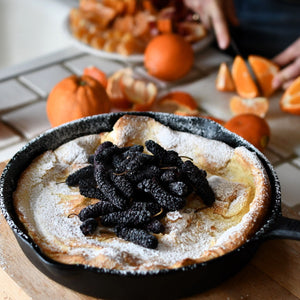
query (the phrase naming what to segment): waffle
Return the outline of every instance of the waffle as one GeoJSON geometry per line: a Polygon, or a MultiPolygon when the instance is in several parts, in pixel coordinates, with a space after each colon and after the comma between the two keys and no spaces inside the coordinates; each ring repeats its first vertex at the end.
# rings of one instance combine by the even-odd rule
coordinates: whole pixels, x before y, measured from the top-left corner
{"type": "Polygon", "coordinates": [[[37,157],[21,175],[14,197],[14,204],[19,218],[34,241],[49,258],[68,264],[81,264],[103,268],[140,272],[149,270],[170,269],[206,261],[225,254],[240,246],[253,236],[262,223],[268,210],[270,198],[270,185],[263,166],[255,154],[243,147],[233,148],[224,143],[185,132],[175,131],[149,117],[125,115],[116,122],[112,131],[99,134],[80,137],[64,144],[53,151],[48,151],[37,157]],[[69,187],[65,182],[68,175],[78,169],[88,165],[88,158],[102,141],[110,141],[119,146],[143,145],[149,139],[154,140],[167,150],[175,150],[180,156],[189,158],[200,168],[206,170],[208,181],[217,199],[211,207],[206,206],[200,198],[194,195],[189,196],[184,209],[168,212],[162,220],[165,227],[164,233],[156,234],[158,245],[156,249],[149,249],[118,238],[110,228],[99,226],[93,235],[84,236],[80,230],[80,220],[76,216],[82,208],[99,200],[83,197],[79,192],[77,187],[69,187]]]}

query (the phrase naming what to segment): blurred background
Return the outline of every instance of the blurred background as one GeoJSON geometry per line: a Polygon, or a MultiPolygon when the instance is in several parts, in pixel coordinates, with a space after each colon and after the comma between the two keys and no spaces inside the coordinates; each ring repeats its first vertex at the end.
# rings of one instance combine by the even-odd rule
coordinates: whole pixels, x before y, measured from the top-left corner
{"type": "Polygon", "coordinates": [[[27,61],[63,48],[70,45],[70,41],[66,37],[63,30],[63,25],[71,7],[78,6],[78,0],[0,0],[0,69],[27,61]]]}

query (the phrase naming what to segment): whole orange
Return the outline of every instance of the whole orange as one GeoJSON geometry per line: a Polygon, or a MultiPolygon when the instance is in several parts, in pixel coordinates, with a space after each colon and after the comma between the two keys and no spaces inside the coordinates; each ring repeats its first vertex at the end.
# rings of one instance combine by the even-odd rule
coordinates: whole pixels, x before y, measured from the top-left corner
{"type": "Polygon", "coordinates": [[[183,37],[177,34],[169,33],[165,33],[157,36],[150,41],[147,46],[145,50],[144,57],[144,65],[149,74],[162,80],[168,81],[172,81],[177,80],[185,76],[190,70],[194,62],[194,53],[191,44],[186,41],[183,37]]]}
{"type": "Polygon", "coordinates": [[[253,114],[241,114],[232,118],[225,123],[224,127],[233,132],[239,135],[255,146],[255,147],[261,151],[265,149],[269,141],[270,135],[271,134],[269,125],[265,119],[253,114]]]}
{"type": "Polygon", "coordinates": [[[55,85],[48,97],[46,106],[47,114],[50,124],[54,127],[70,121],[84,117],[102,113],[106,113],[110,111],[110,101],[104,87],[95,79],[87,75],[79,76],[73,75],[64,79],[55,85]]]}
{"type": "Polygon", "coordinates": [[[83,75],[87,75],[93,77],[95,79],[106,88],[107,86],[107,77],[105,73],[96,67],[94,66],[90,66],[83,69],[83,75]]]}

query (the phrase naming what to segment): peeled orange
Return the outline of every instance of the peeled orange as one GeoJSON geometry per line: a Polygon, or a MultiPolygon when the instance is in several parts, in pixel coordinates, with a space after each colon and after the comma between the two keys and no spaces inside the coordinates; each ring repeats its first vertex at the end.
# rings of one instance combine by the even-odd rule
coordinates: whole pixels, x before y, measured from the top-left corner
{"type": "Polygon", "coordinates": [[[114,108],[118,110],[118,109],[122,110],[127,109],[129,109],[130,105],[130,102],[126,97],[123,92],[123,90],[121,84],[122,78],[125,74],[130,73],[130,75],[132,71],[128,68],[124,69],[119,70],[108,77],[106,91],[109,97],[111,103],[114,108]]]}
{"type": "Polygon", "coordinates": [[[157,94],[158,90],[156,85],[154,83],[145,81],[140,79],[134,78],[132,74],[124,74],[122,77],[120,82],[122,91],[126,98],[131,104],[131,110],[138,111],[146,111],[151,109],[153,104],[156,99],[157,94]]]}
{"type": "Polygon", "coordinates": [[[199,114],[198,105],[196,101],[189,93],[182,91],[173,91],[159,98],[156,104],[156,110],[164,112],[175,113],[175,114],[184,115],[194,116],[199,114]]]}
{"type": "Polygon", "coordinates": [[[231,112],[235,115],[237,115],[247,113],[251,113],[257,115],[264,118],[269,108],[269,101],[267,98],[263,97],[258,97],[250,99],[241,98],[240,96],[233,96],[230,100],[230,106],[231,112]]]}
{"type": "Polygon", "coordinates": [[[224,127],[233,132],[239,135],[255,146],[255,147],[261,151],[265,149],[268,144],[270,137],[271,132],[268,124],[265,119],[253,114],[241,114],[236,116],[235,116],[229,120],[224,124],[224,127]]]}
{"type": "Polygon", "coordinates": [[[227,92],[231,92],[235,91],[235,87],[233,79],[229,68],[227,64],[225,63],[221,63],[217,76],[216,81],[216,88],[218,91],[227,92]]]}
{"type": "Polygon", "coordinates": [[[149,42],[145,50],[144,55],[144,65],[149,74],[162,80],[168,81],[172,81],[177,80],[185,76],[190,70],[194,62],[194,53],[191,45],[181,36],[177,34],[169,33],[165,33],[167,34],[162,34],[155,37],[149,42]]]}
{"type": "Polygon", "coordinates": [[[233,63],[232,68],[232,74],[233,80],[235,84],[236,90],[239,95],[244,98],[254,98],[258,96],[259,96],[259,91],[253,79],[252,78],[245,61],[241,56],[236,56],[233,63]]]}
{"type": "Polygon", "coordinates": [[[249,55],[248,60],[253,70],[261,89],[264,96],[267,97],[271,96],[275,90],[272,85],[272,82],[274,77],[279,71],[279,66],[274,63],[268,59],[267,59],[263,57],[254,55],[249,55]]]}
{"type": "Polygon", "coordinates": [[[280,100],[280,106],[281,110],[290,113],[298,115],[300,115],[300,77],[299,75],[287,89],[280,100]]]}

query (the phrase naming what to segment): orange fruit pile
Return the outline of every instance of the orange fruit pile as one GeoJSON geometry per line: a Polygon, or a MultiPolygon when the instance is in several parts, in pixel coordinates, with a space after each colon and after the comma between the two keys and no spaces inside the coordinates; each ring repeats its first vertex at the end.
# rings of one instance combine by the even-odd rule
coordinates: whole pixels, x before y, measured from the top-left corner
{"type": "Polygon", "coordinates": [[[271,133],[269,125],[265,119],[253,114],[241,114],[236,116],[235,116],[229,120],[224,124],[224,127],[242,137],[256,147],[258,150],[263,151],[268,144],[270,137],[271,133]]]}
{"type": "Polygon", "coordinates": [[[248,60],[249,66],[247,62],[239,55],[234,58],[231,71],[230,71],[228,66],[224,62],[220,65],[216,80],[216,90],[224,92],[236,92],[238,95],[233,96],[230,101],[230,108],[233,114],[235,115],[247,113],[252,113],[264,118],[269,108],[269,101],[267,97],[271,96],[275,91],[272,85],[273,78],[279,71],[279,66],[278,66],[270,60],[260,56],[254,55],[249,55],[248,60]],[[250,71],[250,65],[253,73],[250,71]],[[252,79],[254,75],[256,79],[252,79]]]}
{"type": "Polygon", "coordinates": [[[281,110],[290,113],[298,115],[300,115],[300,77],[299,75],[287,89],[284,93],[280,100],[280,106],[281,110]]]}
{"type": "Polygon", "coordinates": [[[169,33],[165,33],[157,36],[150,41],[147,46],[144,53],[144,64],[145,68],[149,74],[159,79],[166,81],[174,81],[179,79],[185,76],[191,69],[193,65],[194,61],[194,53],[191,45],[181,36],[177,34],[169,33]]]}
{"type": "Polygon", "coordinates": [[[220,91],[236,91],[241,97],[249,99],[250,98],[254,98],[260,96],[268,97],[272,95],[275,91],[272,85],[272,81],[274,77],[279,71],[279,66],[278,66],[270,60],[260,56],[254,55],[249,55],[248,60],[250,66],[256,78],[257,83],[253,79],[249,70],[249,67],[244,59],[240,56],[236,56],[233,62],[231,72],[226,64],[222,63],[220,66],[216,82],[216,89],[220,91]],[[259,88],[255,85],[258,84],[259,88]]]}

